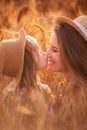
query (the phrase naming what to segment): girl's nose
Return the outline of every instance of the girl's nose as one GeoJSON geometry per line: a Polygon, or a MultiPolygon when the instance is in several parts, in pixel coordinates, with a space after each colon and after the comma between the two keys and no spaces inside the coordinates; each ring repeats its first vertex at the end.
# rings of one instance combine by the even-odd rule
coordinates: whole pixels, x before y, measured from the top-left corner
{"type": "Polygon", "coordinates": [[[47,58],[48,56],[47,55],[47,51],[42,51],[42,56],[47,58]]]}
{"type": "Polygon", "coordinates": [[[46,51],[42,51],[42,53],[43,55],[47,55],[47,52],[46,51]]]}
{"type": "Polygon", "coordinates": [[[43,54],[47,59],[48,55],[47,57],[47,51],[44,51],[43,54]]]}

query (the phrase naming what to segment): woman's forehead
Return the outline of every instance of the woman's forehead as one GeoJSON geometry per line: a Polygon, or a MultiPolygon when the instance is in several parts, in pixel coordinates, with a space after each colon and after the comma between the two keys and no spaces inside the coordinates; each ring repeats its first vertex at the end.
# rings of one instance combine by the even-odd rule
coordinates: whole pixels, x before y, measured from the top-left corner
{"type": "Polygon", "coordinates": [[[54,31],[51,35],[50,40],[50,44],[54,44],[58,46],[58,42],[57,37],[55,32],[54,31]]]}

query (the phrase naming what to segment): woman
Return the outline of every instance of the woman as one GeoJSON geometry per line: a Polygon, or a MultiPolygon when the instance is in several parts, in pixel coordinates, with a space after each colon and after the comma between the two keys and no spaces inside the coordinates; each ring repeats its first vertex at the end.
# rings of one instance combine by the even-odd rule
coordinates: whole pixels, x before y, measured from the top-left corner
{"type": "Polygon", "coordinates": [[[56,20],[55,27],[54,25],[54,30],[50,39],[50,46],[47,52],[48,58],[48,70],[52,72],[62,72],[65,76],[68,82],[68,85],[66,86],[60,86],[58,87],[57,98],[56,103],[54,107],[56,112],[55,121],[54,126],[55,124],[55,129],[60,130],[86,130],[87,128],[87,82],[87,16],[81,16],[73,20],[72,20],[66,17],[58,17],[56,20]]]}
{"type": "Polygon", "coordinates": [[[24,30],[22,29],[20,29],[19,34],[19,38],[17,39],[4,40],[0,42],[0,73],[4,74],[5,75],[10,76],[14,78],[12,82],[6,87],[4,89],[2,93],[2,97],[0,105],[0,129],[5,130],[3,129],[10,130],[34,130],[34,129],[38,130],[42,130],[48,128],[48,124],[46,119],[48,118],[49,121],[50,114],[48,108],[49,110],[49,97],[47,92],[42,89],[43,88],[39,86],[37,80],[37,71],[41,70],[47,67],[47,57],[46,53],[40,50],[37,42],[36,39],[30,36],[26,35],[24,30]]]}

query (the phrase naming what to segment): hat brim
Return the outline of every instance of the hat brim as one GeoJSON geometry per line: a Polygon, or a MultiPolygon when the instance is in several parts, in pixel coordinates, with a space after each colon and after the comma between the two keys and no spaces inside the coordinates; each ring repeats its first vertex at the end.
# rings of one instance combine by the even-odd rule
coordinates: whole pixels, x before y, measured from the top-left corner
{"type": "Polygon", "coordinates": [[[18,44],[21,44],[21,49],[20,49],[21,51],[20,55],[21,53],[20,59],[21,57],[20,62],[21,62],[20,65],[19,71],[16,78],[15,78],[17,86],[18,85],[21,79],[23,71],[24,61],[24,55],[25,51],[26,41],[25,34],[26,36],[25,31],[22,27],[19,31],[19,33],[18,44]]]}
{"type": "Polygon", "coordinates": [[[61,16],[57,18],[56,19],[55,23],[59,24],[63,23],[63,22],[68,24],[78,31],[87,42],[87,37],[86,36],[83,32],[77,25],[75,21],[69,18],[62,16],[61,16]]]}

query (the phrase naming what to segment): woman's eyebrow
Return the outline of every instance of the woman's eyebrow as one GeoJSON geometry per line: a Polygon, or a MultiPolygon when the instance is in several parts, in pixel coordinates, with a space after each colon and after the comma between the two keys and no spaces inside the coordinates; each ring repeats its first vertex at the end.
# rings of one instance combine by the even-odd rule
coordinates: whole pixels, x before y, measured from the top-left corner
{"type": "Polygon", "coordinates": [[[58,49],[59,49],[59,48],[55,46],[51,46],[51,48],[58,49]]]}

